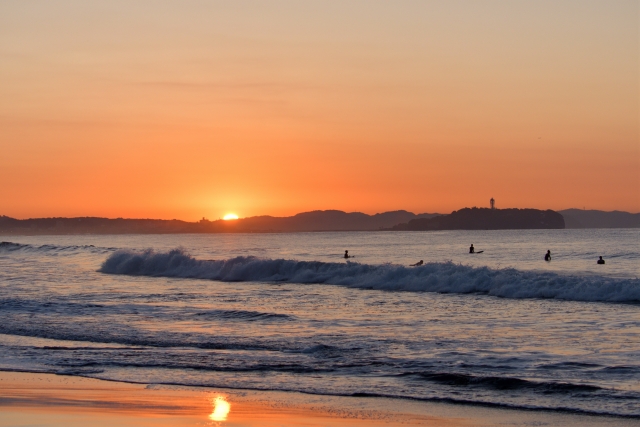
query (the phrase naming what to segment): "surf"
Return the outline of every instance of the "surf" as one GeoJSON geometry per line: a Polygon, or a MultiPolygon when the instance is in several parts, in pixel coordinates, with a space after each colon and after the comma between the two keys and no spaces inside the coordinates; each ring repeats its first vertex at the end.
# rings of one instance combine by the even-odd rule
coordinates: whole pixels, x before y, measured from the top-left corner
{"type": "Polygon", "coordinates": [[[98,271],[105,274],[196,279],[226,282],[270,282],[306,284],[321,284],[388,291],[451,293],[467,294],[474,293],[513,299],[529,299],[534,298],[579,301],[627,303],[640,303],[640,279],[620,279],[594,276],[561,275],[556,273],[523,271],[511,268],[497,269],[486,267],[475,267],[447,262],[426,263],[418,267],[409,267],[393,264],[365,264],[353,262],[342,263],[261,258],[250,256],[216,260],[195,259],[182,249],[175,249],[167,252],[119,250],[109,255],[98,271]]]}

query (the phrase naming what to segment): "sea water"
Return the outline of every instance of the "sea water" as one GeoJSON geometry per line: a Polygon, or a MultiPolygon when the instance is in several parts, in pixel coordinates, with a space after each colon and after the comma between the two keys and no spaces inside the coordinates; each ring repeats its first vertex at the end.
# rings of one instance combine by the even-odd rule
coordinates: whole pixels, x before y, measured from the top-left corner
{"type": "Polygon", "coordinates": [[[546,410],[556,410],[640,417],[640,230],[580,230],[401,232],[95,236],[5,236],[0,247],[0,369],[64,374],[131,382],[290,391],[330,395],[384,396],[546,410]],[[468,254],[471,242],[482,254],[468,254]],[[547,250],[551,250],[552,262],[542,260],[547,250]],[[607,264],[595,264],[601,254],[607,264]],[[345,250],[355,257],[344,260],[345,250]],[[408,266],[423,259],[423,266],[408,266]]]}

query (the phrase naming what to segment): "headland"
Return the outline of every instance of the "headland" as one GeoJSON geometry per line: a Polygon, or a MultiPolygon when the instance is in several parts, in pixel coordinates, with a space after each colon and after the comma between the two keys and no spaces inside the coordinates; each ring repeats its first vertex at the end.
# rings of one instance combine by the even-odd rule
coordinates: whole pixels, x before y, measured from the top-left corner
{"type": "Polygon", "coordinates": [[[562,229],[566,227],[563,216],[557,212],[550,210],[524,209],[500,209],[478,208],[473,207],[455,211],[448,215],[442,215],[430,218],[422,218],[414,219],[406,223],[396,225],[390,230],[401,231],[425,231],[448,230],[495,230],[518,229],[562,229]]]}

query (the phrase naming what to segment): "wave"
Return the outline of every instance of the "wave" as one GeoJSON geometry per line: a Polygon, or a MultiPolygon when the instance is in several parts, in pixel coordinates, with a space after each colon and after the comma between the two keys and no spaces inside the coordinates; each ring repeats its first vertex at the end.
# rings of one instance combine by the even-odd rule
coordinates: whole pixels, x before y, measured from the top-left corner
{"type": "Polygon", "coordinates": [[[493,269],[486,267],[471,267],[450,262],[440,263],[429,263],[413,268],[391,264],[373,265],[350,262],[334,263],[250,257],[239,257],[223,260],[200,260],[192,257],[181,248],[166,252],[157,252],[150,250],[139,252],[121,250],[111,254],[102,264],[99,273],[157,277],[191,278],[230,282],[279,282],[309,284],[328,284],[356,288],[398,291],[453,293],[479,293],[498,297],[519,299],[537,298],[579,301],[631,303],[640,303],[640,279],[619,279],[594,276],[566,276],[553,273],[527,272],[514,269],[493,269]]]}
{"type": "Polygon", "coordinates": [[[219,319],[230,320],[255,321],[263,320],[280,321],[288,321],[295,320],[294,316],[278,313],[271,313],[254,311],[240,310],[213,310],[201,311],[194,314],[194,316],[202,320],[215,320],[219,319]]]}
{"type": "MultiPolygon", "coordinates": [[[[587,384],[564,382],[527,380],[515,377],[485,376],[443,372],[408,372],[392,376],[402,378],[413,378],[455,388],[470,388],[516,392],[565,395],[578,394],[583,398],[615,397],[620,400],[637,400],[639,396],[637,392],[610,389],[587,384]]],[[[141,368],[186,369],[210,372],[233,373],[237,372],[258,373],[303,373],[312,374],[331,373],[338,374],[338,370],[331,366],[323,367],[315,367],[297,363],[260,363],[247,366],[217,366],[206,361],[202,363],[187,363],[162,361],[158,362],[140,362],[109,360],[110,361],[68,362],[60,363],[55,366],[66,370],[73,370],[92,369],[103,371],[107,368],[141,368]]],[[[191,385],[187,383],[182,385],[191,385]]]]}
{"type": "Polygon", "coordinates": [[[247,339],[230,338],[225,336],[214,338],[203,336],[197,334],[165,333],[161,336],[143,333],[132,335],[128,335],[117,330],[113,332],[102,331],[98,334],[88,331],[58,327],[22,325],[14,321],[7,324],[0,324],[0,334],[18,336],[48,339],[53,340],[99,344],[129,346],[139,348],[190,348],[206,350],[272,351],[298,350],[299,346],[294,345],[287,349],[287,342],[266,339],[258,341],[247,339]]]}
{"type": "Polygon", "coordinates": [[[166,306],[156,306],[151,309],[146,304],[102,304],[71,302],[62,300],[58,301],[50,299],[44,301],[31,299],[13,298],[0,298],[0,309],[5,313],[17,312],[21,313],[28,312],[33,315],[38,314],[72,316],[87,316],[92,318],[99,314],[115,316],[137,315],[143,313],[148,318],[161,318],[171,321],[175,321],[180,318],[193,317],[201,321],[222,320],[235,320],[253,322],[267,322],[296,321],[296,316],[279,313],[232,309],[219,309],[203,310],[196,307],[182,306],[183,312],[177,315],[166,306]]]}
{"type": "Polygon", "coordinates": [[[52,253],[84,251],[89,251],[95,253],[106,253],[116,251],[118,248],[109,248],[97,247],[93,245],[74,245],[62,246],[46,244],[44,245],[39,245],[23,244],[5,241],[1,241],[0,244],[0,252],[14,252],[18,251],[25,252],[35,252],[52,253]]]}
{"type": "MultiPolygon", "coordinates": [[[[537,405],[530,403],[514,403],[498,402],[481,399],[467,398],[460,396],[419,396],[399,394],[391,392],[354,392],[334,390],[321,390],[284,385],[271,384],[267,385],[255,382],[238,384],[220,379],[212,381],[198,380],[192,378],[179,380],[170,379],[166,380],[157,380],[152,383],[126,376],[114,375],[103,369],[87,367],[83,367],[64,369],[48,368],[44,369],[7,367],[0,366],[0,372],[11,372],[64,375],[90,378],[117,383],[146,385],[145,389],[154,390],[163,390],[175,388],[194,387],[215,389],[222,388],[241,391],[257,391],[300,392],[308,395],[371,398],[404,399],[416,402],[437,402],[478,407],[497,408],[514,410],[541,411],[563,414],[612,417],[622,421],[640,419],[640,414],[632,412],[618,412],[610,410],[603,410],[580,408],[559,405],[555,406],[537,405]]],[[[626,400],[637,400],[637,397],[631,397],[626,400]]]]}
{"type": "Polygon", "coordinates": [[[601,387],[585,384],[578,384],[559,382],[538,382],[512,377],[482,376],[477,376],[459,373],[427,372],[422,372],[418,373],[410,373],[402,374],[403,376],[412,375],[416,375],[422,379],[440,384],[457,387],[474,387],[488,388],[498,390],[530,390],[540,392],[547,394],[554,393],[568,393],[579,392],[588,393],[600,391],[601,387]]]}

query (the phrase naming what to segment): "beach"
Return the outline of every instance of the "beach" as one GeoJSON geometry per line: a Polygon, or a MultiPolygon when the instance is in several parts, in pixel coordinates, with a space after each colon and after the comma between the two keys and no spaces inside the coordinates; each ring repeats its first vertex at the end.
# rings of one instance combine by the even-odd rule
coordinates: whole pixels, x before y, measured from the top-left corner
{"type": "Polygon", "coordinates": [[[0,427],[28,426],[121,426],[210,426],[247,427],[306,426],[310,427],[385,426],[484,427],[503,426],[640,426],[640,420],[560,413],[498,409],[475,406],[381,398],[320,396],[295,393],[135,384],[47,374],[0,372],[0,427]]]}

